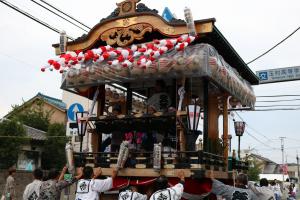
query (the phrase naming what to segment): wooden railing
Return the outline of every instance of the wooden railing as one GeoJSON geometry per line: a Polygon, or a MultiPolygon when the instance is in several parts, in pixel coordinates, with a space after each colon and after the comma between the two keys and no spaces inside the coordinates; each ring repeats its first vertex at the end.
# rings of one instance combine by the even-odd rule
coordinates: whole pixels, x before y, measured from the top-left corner
{"type": "MultiPolygon", "coordinates": [[[[213,154],[202,151],[180,151],[176,152],[162,152],[161,167],[163,169],[212,169],[226,171],[223,157],[218,155],[213,154]]],[[[76,166],[79,166],[87,164],[94,164],[94,166],[98,166],[104,168],[110,168],[116,166],[117,162],[118,154],[117,152],[99,152],[97,153],[74,153],[75,163],[76,166]]],[[[127,168],[153,168],[153,152],[131,152],[124,167],[127,168]]]]}

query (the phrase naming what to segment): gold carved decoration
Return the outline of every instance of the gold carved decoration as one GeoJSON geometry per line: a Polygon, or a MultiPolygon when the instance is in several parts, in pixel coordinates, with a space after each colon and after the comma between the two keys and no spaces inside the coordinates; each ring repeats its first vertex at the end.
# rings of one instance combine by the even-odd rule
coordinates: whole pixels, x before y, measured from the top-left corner
{"type": "Polygon", "coordinates": [[[102,41],[106,41],[107,45],[114,45],[116,44],[121,47],[127,46],[133,43],[134,40],[141,40],[146,32],[152,32],[153,28],[150,24],[143,23],[139,24],[132,25],[128,27],[123,27],[115,28],[105,31],[101,36],[102,41]]]}
{"type": "Polygon", "coordinates": [[[141,0],[126,0],[124,1],[123,1],[119,3],[117,3],[117,5],[119,9],[120,13],[119,11],[119,16],[125,15],[126,14],[135,13],[136,9],[136,4],[141,0]]]}

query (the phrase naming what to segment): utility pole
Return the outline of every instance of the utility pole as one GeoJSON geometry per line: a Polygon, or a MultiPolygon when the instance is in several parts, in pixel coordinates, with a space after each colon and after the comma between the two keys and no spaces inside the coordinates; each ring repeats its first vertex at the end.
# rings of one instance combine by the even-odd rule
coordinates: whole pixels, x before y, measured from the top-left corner
{"type": "Polygon", "coordinates": [[[284,172],[283,168],[284,162],[284,139],[287,137],[279,137],[281,141],[281,145],[282,157],[282,180],[284,183],[284,172]]]}
{"type": "Polygon", "coordinates": [[[298,179],[298,184],[299,182],[299,177],[300,179],[299,172],[299,163],[298,150],[297,152],[297,156],[296,157],[297,161],[297,165],[298,179]]]}

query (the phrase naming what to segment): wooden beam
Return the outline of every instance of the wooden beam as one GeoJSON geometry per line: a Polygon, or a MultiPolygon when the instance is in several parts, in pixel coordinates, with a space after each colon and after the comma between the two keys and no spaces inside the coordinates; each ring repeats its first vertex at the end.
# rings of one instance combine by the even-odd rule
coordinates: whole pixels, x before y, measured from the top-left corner
{"type": "MultiPolygon", "coordinates": [[[[219,137],[218,124],[219,112],[218,105],[218,101],[217,96],[213,95],[214,94],[209,94],[208,97],[208,108],[209,112],[208,121],[208,137],[210,141],[211,145],[210,149],[211,153],[217,154],[217,147],[216,142],[217,142],[219,137]]],[[[221,153],[223,152],[218,152],[221,153]]]]}
{"type": "MultiPolygon", "coordinates": [[[[188,32],[187,28],[185,23],[177,24],[171,24],[166,22],[163,18],[158,15],[149,13],[144,13],[137,16],[124,17],[116,19],[103,22],[96,25],[88,34],[84,39],[76,41],[68,42],[67,45],[67,51],[84,50],[90,49],[101,37],[101,35],[108,31],[112,29],[125,29],[132,25],[139,24],[148,24],[155,31],[157,31],[164,35],[168,37],[177,37],[183,34],[187,34],[188,32]]],[[[202,34],[212,32],[213,30],[214,19],[209,19],[207,20],[195,21],[195,26],[197,33],[202,34]]],[[[52,45],[55,49],[56,56],[60,54],[59,44],[52,45]]]]}
{"type": "Polygon", "coordinates": [[[226,167],[227,170],[228,168],[227,169],[228,161],[228,146],[229,148],[228,141],[228,106],[227,97],[226,95],[223,101],[223,141],[224,151],[223,156],[224,154],[224,159],[226,167]]]}
{"type": "Polygon", "coordinates": [[[208,97],[209,89],[208,90],[209,81],[207,79],[203,79],[203,106],[204,112],[203,133],[203,149],[205,152],[209,152],[209,140],[208,136],[209,130],[209,125],[208,121],[209,115],[208,97]]]}
{"type": "MultiPolygon", "coordinates": [[[[178,171],[183,170],[185,175],[185,177],[190,177],[194,174],[193,170],[187,169],[162,169],[161,171],[157,171],[153,169],[140,169],[126,168],[124,169],[120,169],[119,173],[118,171],[118,176],[131,177],[157,177],[161,175],[164,175],[168,177],[177,177],[177,175],[178,171]]],[[[228,173],[223,171],[214,171],[214,177],[217,179],[228,179],[229,177],[228,173]]],[[[106,176],[110,176],[112,173],[112,169],[110,168],[101,168],[102,170],[102,175],[106,176]]],[[[210,176],[210,170],[206,170],[205,173],[205,177],[209,178],[210,176]]],[[[196,170],[198,169],[193,169],[196,170]]]]}

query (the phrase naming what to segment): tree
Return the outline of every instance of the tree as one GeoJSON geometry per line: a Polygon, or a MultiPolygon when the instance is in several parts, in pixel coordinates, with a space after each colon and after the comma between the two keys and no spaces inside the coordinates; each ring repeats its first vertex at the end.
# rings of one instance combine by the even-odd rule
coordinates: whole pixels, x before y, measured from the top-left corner
{"type": "Polygon", "coordinates": [[[16,105],[12,106],[13,108],[12,114],[10,118],[16,119],[16,120],[21,122],[26,125],[43,131],[47,132],[49,124],[50,124],[50,118],[53,113],[54,112],[49,111],[45,111],[43,108],[44,102],[41,100],[37,99],[35,102],[34,106],[28,107],[27,106],[25,102],[22,106],[16,105]]]}
{"type": "Polygon", "coordinates": [[[24,141],[24,138],[19,138],[25,136],[25,131],[22,124],[18,122],[15,120],[5,120],[1,122],[0,123],[0,136],[3,136],[0,140],[0,168],[4,168],[6,169],[12,166],[17,163],[18,155],[20,151],[20,147],[24,141]]]}
{"type": "Polygon", "coordinates": [[[65,135],[65,127],[63,124],[55,123],[49,125],[47,133],[47,138],[48,138],[44,145],[44,150],[42,154],[42,168],[45,169],[57,168],[59,169],[63,167],[66,163],[65,150],[65,145],[67,141],[67,139],[65,135]]]}
{"type": "Polygon", "coordinates": [[[252,181],[259,181],[259,175],[261,172],[261,164],[256,161],[257,160],[251,160],[253,161],[249,161],[248,177],[249,180],[252,181]]]}

